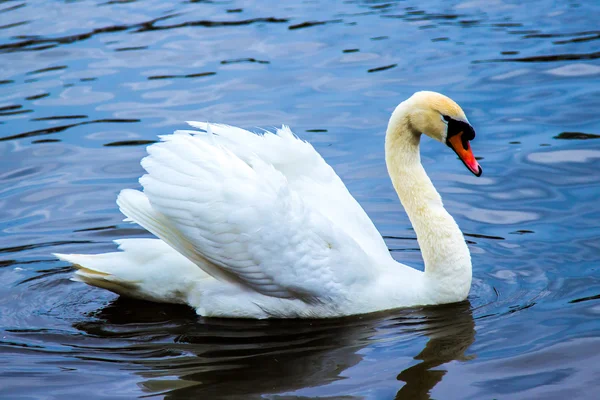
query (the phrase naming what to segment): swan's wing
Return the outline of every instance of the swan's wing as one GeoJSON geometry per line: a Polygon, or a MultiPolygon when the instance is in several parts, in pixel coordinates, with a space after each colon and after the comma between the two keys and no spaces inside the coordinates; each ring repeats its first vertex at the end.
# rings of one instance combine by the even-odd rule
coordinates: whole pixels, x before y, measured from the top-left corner
{"type": "Polygon", "coordinates": [[[210,274],[218,278],[240,283],[266,295],[283,298],[321,299],[342,294],[357,284],[365,284],[370,275],[369,258],[352,237],[336,227],[330,220],[304,203],[302,197],[290,187],[284,175],[270,164],[257,157],[244,161],[223,146],[185,134],[163,136],[163,142],[148,147],[149,156],[141,161],[147,172],[140,180],[145,192],[126,191],[119,202],[124,213],[171,245],[210,274]],[[144,196],[148,199],[145,212],[136,214],[135,204],[143,204],[146,199],[139,199],[127,207],[127,198],[144,196]]]}
{"type": "Polygon", "coordinates": [[[211,144],[223,146],[247,163],[254,158],[258,158],[271,165],[285,177],[290,188],[302,198],[306,206],[318,211],[334,223],[337,228],[343,230],[352,236],[368,254],[388,257],[389,253],[386,244],[368,216],[360,205],[349,192],[342,181],[311,144],[298,138],[286,125],[272,133],[256,134],[240,128],[226,125],[195,122],[187,122],[192,126],[205,131],[179,131],[175,133],[193,134],[199,139],[211,144]]]}

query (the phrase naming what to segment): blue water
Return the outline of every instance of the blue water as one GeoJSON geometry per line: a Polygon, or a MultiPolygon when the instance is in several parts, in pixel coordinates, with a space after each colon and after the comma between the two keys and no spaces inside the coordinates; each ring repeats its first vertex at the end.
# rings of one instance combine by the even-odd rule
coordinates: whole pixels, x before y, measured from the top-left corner
{"type": "Polygon", "coordinates": [[[139,397],[174,399],[355,399],[594,399],[600,389],[600,272],[600,99],[599,2],[590,1],[304,1],[0,1],[0,362],[0,399],[129,399],[139,397]],[[143,230],[123,222],[114,201],[120,188],[137,187],[145,144],[184,125],[184,120],[216,121],[249,128],[288,125],[327,159],[376,223],[397,260],[423,267],[415,236],[391,186],[384,163],[383,137],[389,114],[400,101],[422,89],[444,92],[462,105],[478,134],[472,145],[485,174],[474,178],[447,148],[428,140],[422,145],[422,162],[469,241],[474,267],[474,284],[468,300],[461,304],[405,310],[327,321],[246,321],[201,319],[188,308],[133,301],[70,280],[71,267],[52,258],[51,252],[97,253],[114,250],[114,238],[148,236],[143,230]]]}

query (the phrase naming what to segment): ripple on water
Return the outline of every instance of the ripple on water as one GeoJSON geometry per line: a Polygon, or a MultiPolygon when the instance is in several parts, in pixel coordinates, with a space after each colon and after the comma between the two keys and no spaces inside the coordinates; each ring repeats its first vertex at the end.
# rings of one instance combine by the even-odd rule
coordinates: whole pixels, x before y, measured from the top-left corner
{"type": "Polygon", "coordinates": [[[536,4],[497,1],[371,2],[165,2],[150,0],[93,2],[7,2],[0,4],[0,51],[4,60],[0,88],[0,255],[0,351],[7,362],[0,369],[0,397],[124,398],[147,396],[170,398],[356,398],[379,399],[584,398],[597,391],[598,356],[594,352],[598,327],[599,187],[599,131],[597,4],[540,1],[536,4]],[[288,124],[329,161],[376,223],[395,258],[422,270],[423,262],[414,233],[387,176],[382,145],[388,117],[397,102],[422,89],[444,92],[460,102],[478,133],[473,146],[485,172],[481,179],[469,175],[451,151],[430,140],[422,140],[422,162],[463,231],[472,254],[474,278],[469,301],[449,306],[416,308],[327,321],[234,321],[198,318],[190,308],[131,301],[69,280],[71,269],[51,256],[51,252],[114,252],[114,238],[150,236],[139,227],[123,222],[114,200],[123,187],[137,188],[145,146],[192,120],[223,122],[252,129],[288,124]]]}

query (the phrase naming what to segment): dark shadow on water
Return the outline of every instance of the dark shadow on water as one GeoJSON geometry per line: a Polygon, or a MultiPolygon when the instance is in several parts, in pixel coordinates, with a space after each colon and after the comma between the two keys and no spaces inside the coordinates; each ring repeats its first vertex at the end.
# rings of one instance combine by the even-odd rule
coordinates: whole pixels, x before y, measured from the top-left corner
{"type": "Polygon", "coordinates": [[[141,121],[138,119],[123,119],[113,118],[111,119],[100,119],[96,120],[84,121],[76,123],[35,130],[17,134],[1,137],[0,136],[0,141],[6,141],[25,138],[52,134],[59,133],[71,128],[84,125],[103,123],[136,123],[141,121]]]}
{"type": "Polygon", "coordinates": [[[152,144],[157,142],[154,140],[128,140],[126,141],[119,141],[106,143],[102,146],[108,147],[127,146],[134,146],[147,145],[152,144]]]}
{"type": "Polygon", "coordinates": [[[573,140],[581,140],[596,139],[600,138],[600,135],[580,132],[563,132],[558,135],[553,137],[554,139],[573,140]]]}
{"type": "Polygon", "coordinates": [[[103,340],[77,348],[83,353],[79,357],[102,359],[116,364],[118,368],[135,369],[141,378],[138,385],[150,395],[162,394],[167,399],[182,399],[197,398],[260,399],[265,395],[287,393],[329,384],[346,378],[348,369],[355,367],[363,360],[362,349],[384,340],[388,343],[406,339],[406,335],[426,335],[430,340],[413,358],[419,362],[399,372],[397,377],[400,387],[396,399],[429,399],[430,392],[443,378],[445,371],[439,367],[453,360],[463,361],[475,357],[464,354],[476,337],[470,302],[444,306],[430,307],[379,313],[373,315],[325,320],[241,320],[200,318],[188,307],[161,305],[127,299],[118,299],[105,308],[93,314],[94,320],[74,324],[75,328],[85,332],[87,337],[110,339],[110,347],[104,347],[103,340]]]}

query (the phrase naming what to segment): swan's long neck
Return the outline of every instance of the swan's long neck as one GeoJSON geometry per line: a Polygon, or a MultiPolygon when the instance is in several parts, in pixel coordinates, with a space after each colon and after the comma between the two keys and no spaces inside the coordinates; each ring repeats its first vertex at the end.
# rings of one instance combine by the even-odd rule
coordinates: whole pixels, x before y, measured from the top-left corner
{"type": "Polygon", "coordinates": [[[450,296],[457,295],[466,297],[471,283],[471,263],[470,254],[461,231],[451,215],[445,210],[440,196],[436,190],[421,164],[419,146],[421,135],[411,124],[410,115],[410,104],[406,102],[398,106],[391,118],[388,126],[385,143],[386,163],[393,184],[415,230],[425,264],[425,277],[443,292],[449,289],[450,293],[438,293],[442,295],[450,296]]]}

